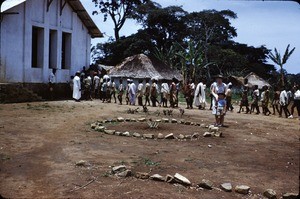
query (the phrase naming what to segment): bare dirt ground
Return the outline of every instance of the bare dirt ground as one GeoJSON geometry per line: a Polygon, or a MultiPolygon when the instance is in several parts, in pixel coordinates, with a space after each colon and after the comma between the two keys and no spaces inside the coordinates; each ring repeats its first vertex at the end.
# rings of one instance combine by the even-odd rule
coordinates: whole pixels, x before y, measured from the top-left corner
{"type": "MultiPolygon", "coordinates": [[[[290,120],[273,116],[251,115],[232,113],[227,113],[226,120],[227,128],[221,128],[225,138],[210,137],[192,141],[162,140],[147,140],[109,135],[94,131],[90,127],[90,123],[99,120],[119,117],[146,117],[143,113],[131,115],[126,114],[127,105],[104,104],[98,101],[76,103],[72,101],[28,103],[0,105],[0,194],[6,198],[202,198],[206,199],[225,198],[261,198],[264,190],[270,188],[275,190],[279,196],[286,192],[299,192],[299,149],[300,121],[295,119],[290,120]],[[123,179],[108,175],[110,166],[124,164],[133,171],[157,173],[163,176],[167,174],[173,175],[177,172],[188,178],[195,185],[203,179],[211,180],[217,188],[223,182],[231,182],[233,186],[244,184],[251,187],[251,194],[245,196],[233,192],[229,193],[218,190],[194,190],[166,183],[149,180],[142,180],[131,177],[123,179]],[[75,166],[75,161],[84,160],[88,162],[88,166],[84,167],[75,166]],[[87,183],[96,176],[97,180],[85,187],[76,191],[74,189],[87,183]]],[[[205,129],[198,127],[175,124],[161,126],[163,133],[185,134],[195,132],[204,133],[205,129]]],[[[201,123],[209,124],[213,123],[213,117],[209,111],[187,110],[183,119],[201,123]]],[[[116,130],[143,132],[147,130],[139,123],[115,125],[116,130]]],[[[174,110],[174,118],[180,119],[178,110],[174,110]]],[[[156,110],[161,108],[149,108],[153,115],[156,110]]]]}

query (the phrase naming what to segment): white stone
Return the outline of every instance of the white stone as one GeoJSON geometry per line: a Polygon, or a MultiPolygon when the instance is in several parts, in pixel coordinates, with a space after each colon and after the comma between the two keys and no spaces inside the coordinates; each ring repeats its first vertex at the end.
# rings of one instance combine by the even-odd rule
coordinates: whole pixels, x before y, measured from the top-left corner
{"type": "Polygon", "coordinates": [[[141,136],[141,134],[135,132],[135,133],[132,134],[134,138],[135,137],[140,138],[141,136]]]}
{"type": "Polygon", "coordinates": [[[209,132],[205,132],[203,135],[203,137],[211,137],[213,135],[209,132]]]}
{"type": "Polygon", "coordinates": [[[172,123],[177,123],[177,120],[176,119],[172,119],[171,122],[172,123]]]}
{"type": "Polygon", "coordinates": [[[198,138],[199,137],[199,133],[197,132],[193,134],[192,137],[194,139],[198,138]]]}
{"type": "Polygon", "coordinates": [[[123,177],[123,178],[131,176],[132,173],[131,170],[126,170],[121,172],[120,172],[116,174],[118,177],[123,177]]]}
{"type": "Polygon", "coordinates": [[[282,195],[283,199],[298,199],[298,194],[294,193],[285,193],[282,195]]]}
{"type": "Polygon", "coordinates": [[[184,139],[186,137],[182,134],[181,134],[177,137],[180,139],[184,139]]]}
{"type": "Polygon", "coordinates": [[[122,135],[122,132],[117,132],[119,131],[115,132],[115,135],[120,136],[122,135]]]}
{"type": "Polygon", "coordinates": [[[277,195],[275,191],[271,189],[268,189],[264,191],[263,195],[269,199],[276,199],[277,198],[276,194],[277,195]]]}
{"type": "Polygon", "coordinates": [[[246,194],[245,195],[249,193],[250,187],[245,185],[239,185],[235,187],[235,192],[242,194],[246,194]]]}
{"type": "Polygon", "coordinates": [[[153,174],[155,175],[150,176],[150,179],[158,181],[165,181],[165,178],[158,174],[153,174]]]}
{"type": "Polygon", "coordinates": [[[225,191],[227,192],[231,192],[232,190],[232,184],[230,183],[224,183],[220,185],[220,188],[225,191]]]}
{"type": "Polygon", "coordinates": [[[127,170],[125,165],[118,165],[120,166],[116,166],[112,168],[112,173],[117,173],[122,172],[126,170],[127,170]]]}
{"type": "Polygon", "coordinates": [[[147,139],[154,139],[154,134],[143,134],[143,137],[147,139]]]}
{"type": "Polygon", "coordinates": [[[104,133],[111,135],[114,135],[115,131],[116,130],[104,130],[104,133]]]}
{"type": "Polygon", "coordinates": [[[118,117],[117,120],[119,122],[124,122],[126,120],[122,117],[118,117]]]}
{"type": "Polygon", "coordinates": [[[162,118],[162,121],[165,123],[169,123],[169,119],[167,118],[162,118]]]}
{"type": "Polygon", "coordinates": [[[181,183],[187,185],[191,185],[191,182],[185,177],[178,173],[177,172],[174,176],[175,179],[181,183]]]}
{"type": "Polygon", "coordinates": [[[205,189],[212,189],[213,187],[213,183],[211,181],[204,179],[203,178],[202,182],[199,183],[198,186],[205,189]]]}
{"type": "Polygon", "coordinates": [[[122,132],[122,136],[125,136],[130,137],[130,133],[127,131],[123,133],[122,132]]]}
{"type": "Polygon", "coordinates": [[[158,133],[157,139],[158,138],[159,139],[163,139],[164,137],[165,136],[161,133],[158,133]]]}
{"type": "Polygon", "coordinates": [[[138,121],[141,122],[145,122],[146,120],[146,118],[139,118],[138,121]]]}
{"type": "Polygon", "coordinates": [[[174,139],[175,137],[173,133],[171,133],[167,135],[166,134],[165,139],[174,139]]]}

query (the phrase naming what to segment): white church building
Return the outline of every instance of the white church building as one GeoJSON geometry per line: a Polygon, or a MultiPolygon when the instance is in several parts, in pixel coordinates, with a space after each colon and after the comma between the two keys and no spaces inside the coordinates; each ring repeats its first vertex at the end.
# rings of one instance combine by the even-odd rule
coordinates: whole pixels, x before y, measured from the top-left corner
{"type": "Polygon", "coordinates": [[[69,81],[71,75],[73,75],[84,66],[88,67],[90,63],[91,38],[102,37],[102,34],[89,15],[79,0],[6,0],[2,3],[1,10],[0,39],[0,83],[6,82],[11,83],[19,82],[26,83],[47,83],[51,72],[53,68],[57,68],[56,77],[56,81],[61,83],[69,81]]]}

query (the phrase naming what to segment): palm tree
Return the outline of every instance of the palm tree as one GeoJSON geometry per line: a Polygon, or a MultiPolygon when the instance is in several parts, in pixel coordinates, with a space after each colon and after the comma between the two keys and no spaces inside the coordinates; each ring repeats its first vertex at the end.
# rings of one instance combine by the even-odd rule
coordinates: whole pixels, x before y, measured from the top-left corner
{"type": "Polygon", "coordinates": [[[284,54],[283,57],[281,55],[276,48],[274,49],[275,53],[274,55],[271,51],[268,57],[276,64],[280,66],[281,80],[281,86],[284,86],[285,82],[284,84],[284,73],[283,66],[287,61],[293,52],[294,52],[295,48],[295,46],[290,52],[289,50],[290,44],[289,44],[286,49],[284,54]]]}

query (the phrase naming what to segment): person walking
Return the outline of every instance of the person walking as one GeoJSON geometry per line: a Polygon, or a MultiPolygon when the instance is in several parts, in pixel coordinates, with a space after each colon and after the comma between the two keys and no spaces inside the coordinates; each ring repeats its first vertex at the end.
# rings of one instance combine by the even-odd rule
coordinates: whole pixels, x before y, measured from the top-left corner
{"type": "Polygon", "coordinates": [[[81,98],[81,84],[80,75],[80,71],[77,71],[74,78],[73,79],[73,99],[77,102],[79,102],[81,98]]]}

